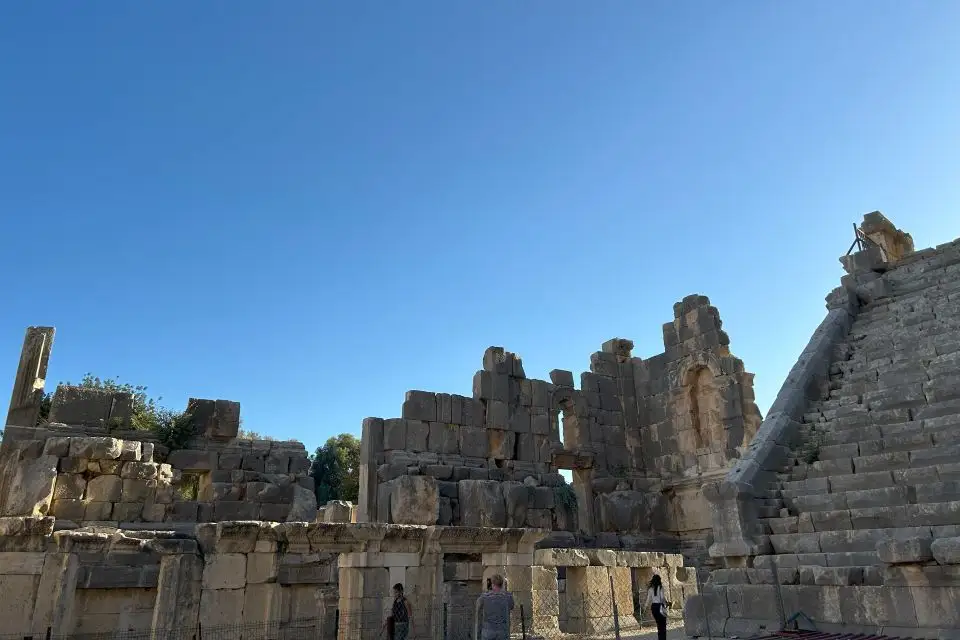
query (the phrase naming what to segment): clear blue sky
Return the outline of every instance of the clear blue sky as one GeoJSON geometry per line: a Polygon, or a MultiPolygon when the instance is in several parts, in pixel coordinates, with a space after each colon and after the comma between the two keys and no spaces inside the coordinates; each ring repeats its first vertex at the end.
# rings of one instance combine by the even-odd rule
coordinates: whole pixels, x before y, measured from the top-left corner
{"type": "Polygon", "coordinates": [[[544,378],[553,367],[584,371],[604,339],[631,337],[639,357],[662,352],[661,324],[672,319],[672,304],[688,293],[706,294],[719,307],[735,352],[755,374],[759,403],[764,411],[824,312],[823,298],[840,280],[838,259],[852,241],[851,223],[879,208],[925,247],[960,237],[960,38],[960,3],[910,1],[780,2],[524,1],[47,3],[11,0],[0,5],[0,361],[4,395],[12,381],[25,326],[50,323],[58,328],[47,388],[88,371],[145,385],[175,408],[192,396],[239,400],[246,427],[277,437],[302,439],[311,450],[333,433],[358,432],[363,416],[398,416],[405,391],[412,388],[468,394],[485,347],[499,344],[522,355],[528,376],[544,378]]]}

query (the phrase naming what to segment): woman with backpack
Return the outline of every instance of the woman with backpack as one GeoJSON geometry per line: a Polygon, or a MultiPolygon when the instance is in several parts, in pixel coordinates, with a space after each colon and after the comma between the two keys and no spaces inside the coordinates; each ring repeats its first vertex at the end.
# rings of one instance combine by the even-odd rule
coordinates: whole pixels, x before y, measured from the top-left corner
{"type": "Polygon", "coordinates": [[[666,633],[667,611],[671,603],[666,600],[661,578],[659,574],[655,574],[650,581],[648,588],[646,603],[649,607],[657,625],[658,640],[666,640],[666,633]]]}
{"type": "Polygon", "coordinates": [[[390,613],[384,623],[381,633],[386,630],[388,640],[407,640],[412,628],[412,609],[409,601],[405,598],[403,585],[398,583],[393,586],[393,593],[394,599],[391,606],[390,613]]]}

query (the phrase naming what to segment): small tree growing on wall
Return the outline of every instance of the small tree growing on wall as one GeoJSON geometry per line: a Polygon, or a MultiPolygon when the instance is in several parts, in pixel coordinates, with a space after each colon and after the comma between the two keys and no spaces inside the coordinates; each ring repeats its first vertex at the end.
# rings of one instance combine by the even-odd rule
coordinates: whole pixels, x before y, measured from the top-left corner
{"type": "Polygon", "coordinates": [[[351,434],[344,433],[328,439],[326,443],[317,449],[313,457],[310,474],[315,481],[318,504],[324,504],[331,500],[343,500],[354,502],[359,498],[360,440],[351,434]]]}
{"type": "MultiPolygon", "coordinates": [[[[76,386],[104,391],[129,393],[133,397],[131,420],[131,426],[136,429],[155,433],[160,442],[172,450],[184,447],[193,434],[190,413],[178,411],[163,407],[159,403],[162,398],[153,399],[148,396],[146,386],[123,383],[114,378],[100,378],[88,372],[76,386]]],[[[43,424],[49,420],[52,393],[46,393],[41,402],[38,424],[43,424]]],[[[73,385],[69,381],[65,385],[73,385]]]]}

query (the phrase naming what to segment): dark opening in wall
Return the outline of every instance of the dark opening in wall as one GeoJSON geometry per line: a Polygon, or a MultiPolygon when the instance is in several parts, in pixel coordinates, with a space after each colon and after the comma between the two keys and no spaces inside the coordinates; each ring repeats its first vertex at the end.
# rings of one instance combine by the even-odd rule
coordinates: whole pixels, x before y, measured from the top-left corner
{"type": "Polygon", "coordinates": [[[558,412],[557,422],[558,424],[558,434],[559,442],[565,445],[565,428],[564,428],[566,416],[563,408],[561,407],[558,412]]]}
{"type": "Polygon", "coordinates": [[[184,472],[181,477],[176,489],[178,497],[182,500],[187,501],[196,501],[199,499],[202,483],[202,477],[208,474],[184,472]]]}

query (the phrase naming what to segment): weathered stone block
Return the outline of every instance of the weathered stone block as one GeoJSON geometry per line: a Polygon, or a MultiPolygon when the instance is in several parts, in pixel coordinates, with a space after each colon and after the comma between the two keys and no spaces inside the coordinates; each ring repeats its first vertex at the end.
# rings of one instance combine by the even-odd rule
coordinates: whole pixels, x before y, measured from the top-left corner
{"type": "Polygon", "coordinates": [[[156,485],[156,480],[140,479],[122,479],[121,500],[124,502],[138,502],[142,503],[152,498],[156,485]]]}
{"type": "Polygon", "coordinates": [[[167,513],[167,520],[173,522],[197,522],[198,518],[199,504],[195,501],[178,501],[171,504],[167,513]]]}
{"type": "Polygon", "coordinates": [[[111,519],[120,522],[135,522],[141,520],[144,504],[141,502],[119,502],[114,504],[112,512],[111,519]]]}
{"type": "Polygon", "coordinates": [[[126,479],[155,479],[158,474],[158,465],[154,463],[134,462],[125,462],[121,468],[120,477],[126,479]]]}
{"type": "Polygon", "coordinates": [[[546,436],[550,434],[552,429],[550,415],[546,413],[534,413],[531,417],[531,434],[546,436]]]}
{"type": "Polygon", "coordinates": [[[40,575],[44,565],[46,553],[42,552],[2,552],[0,555],[0,575],[4,576],[19,575],[40,575]]]}
{"type": "Polygon", "coordinates": [[[486,402],[485,421],[485,427],[488,429],[498,429],[503,430],[509,428],[510,412],[507,402],[496,400],[490,400],[486,402]]]}
{"type": "Polygon", "coordinates": [[[500,460],[509,460],[515,457],[516,440],[517,434],[514,432],[495,429],[488,429],[487,432],[489,447],[488,456],[500,460]]]}
{"type": "Polygon", "coordinates": [[[275,451],[271,451],[264,460],[264,472],[268,474],[287,474],[289,469],[290,461],[290,457],[286,454],[275,451]]]}
{"type": "Polygon", "coordinates": [[[322,514],[322,521],[328,523],[336,523],[338,522],[347,523],[351,521],[353,506],[350,502],[338,500],[329,501],[321,508],[322,514]]]}
{"type": "MultiPolygon", "coordinates": [[[[213,504],[213,517],[217,522],[254,520],[258,515],[258,503],[242,501],[233,502],[227,501],[221,501],[213,504]]],[[[313,516],[309,521],[312,522],[315,517],[315,510],[313,516]]]]}
{"type": "Polygon", "coordinates": [[[534,488],[518,482],[504,482],[501,487],[501,492],[505,503],[507,527],[524,527],[526,522],[528,509],[533,499],[534,488]]]}
{"type": "Polygon", "coordinates": [[[217,453],[208,451],[179,449],[171,452],[167,459],[167,463],[176,469],[184,471],[211,471],[217,469],[217,453]]]}
{"type": "Polygon", "coordinates": [[[201,627],[214,628],[222,628],[237,625],[242,619],[242,613],[244,609],[245,591],[242,587],[230,589],[210,589],[204,588],[201,593],[198,619],[201,627]]]}
{"type": "Polygon", "coordinates": [[[245,578],[247,583],[254,584],[272,582],[276,581],[278,573],[278,555],[275,553],[249,553],[246,557],[246,573],[245,578]]]}
{"type": "Polygon", "coordinates": [[[437,480],[429,476],[417,476],[403,475],[391,481],[390,504],[391,523],[402,524],[435,525],[439,516],[439,491],[437,480]]]}
{"type": "Polygon", "coordinates": [[[459,434],[460,425],[435,422],[429,422],[428,450],[440,454],[458,454],[460,451],[459,434]]]}
{"type": "Polygon", "coordinates": [[[83,521],[86,506],[83,500],[77,499],[57,499],[52,502],[50,513],[59,520],[64,520],[78,522],[83,521]]]}
{"type": "Polygon", "coordinates": [[[460,442],[459,446],[460,450],[463,454],[481,458],[487,458],[489,454],[489,444],[487,431],[482,428],[464,426],[459,429],[460,442]]]}
{"type": "Polygon", "coordinates": [[[501,488],[501,483],[487,480],[461,480],[458,484],[458,492],[461,514],[461,526],[490,527],[506,527],[507,518],[506,505],[501,488]]]}
{"type": "Polygon", "coordinates": [[[934,541],[931,545],[931,552],[935,560],[941,565],[960,565],[960,537],[951,537],[949,538],[941,538],[934,541]]]}
{"type": "Polygon", "coordinates": [[[931,548],[932,539],[928,538],[910,538],[901,540],[892,539],[879,542],[876,547],[877,553],[881,561],[888,564],[915,563],[921,563],[933,559],[931,548]]]}
{"type": "Polygon", "coordinates": [[[559,387],[567,387],[572,388],[574,385],[573,374],[569,371],[556,369],[551,371],[549,375],[552,383],[559,387]]]}
{"type": "Polygon", "coordinates": [[[429,422],[433,422],[437,421],[437,408],[436,395],[430,392],[411,390],[406,393],[405,399],[402,410],[402,417],[408,419],[429,422]]]}
{"type": "Polygon", "coordinates": [[[87,483],[82,474],[58,474],[56,481],[53,496],[55,500],[61,500],[78,499],[82,498],[86,487],[87,483]]]}
{"type": "Polygon", "coordinates": [[[286,522],[290,512],[290,504],[270,504],[264,503],[259,505],[259,514],[258,519],[267,522],[286,522]]]}
{"type": "Polygon", "coordinates": [[[164,522],[167,514],[167,505],[160,503],[150,503],[143,505],[141,517],[144,522],[156,522],[154,523],[164,522]]]}
{"type": "Polygon", "coordinates": [[[424,452],[429,450],[428,443],[428,439],[430,431],[430,423],[419,420],[412,420],[407,420],[406,429],[406,444],[405,449],[414,452],[424,452]]]}
{"type": "Polygon", "coordinates": [[[70,437],[51,437],[46,440],[43,450],[43,455],[49,455],[57,457],[66,457],[69,455],[70,445],[70,437]]]}
{"type": "Polygon", "coordinates": [[[41,577],[34,575],[5,575],[0,581],[0,613],[4,629],[15,629],[22,630],[25,635],[30,626],[31,616],[33,609],[31,600],[36,594],[41,577]]]}
{"type": "Polygon", "coordinates": [[[77,458],[84,458],[92,460],[100,460],[105,459],[109,460],[119,458],[123,450],[123,442],[115,438],[103,437],[72,437],[70,445],[70,456],[77,458]]]}
{"type": "Polygon", "coordinates": [[[87,484],[86,491],[86,497],[88,501],[109,502],[115,502],[120,500],[122,487],[122,481],[119,476],[107,475],[92,478],[87,484]]]}
{"type": "Polygon", "coordinates": [[[20,461],[14,465],[12,477],[6,487],[8,494],[5,498],[3,515],[16,516],[33,516],[46,515],[50,507],[53,496],[54,487],[57,477],[57,467],[58,459],[52,456],[43,456],[33,459],[20,461]]]}
{"type": "Polygon", "coordinates": [[[51,403],[49,421],[80,426],[107,426],[117,428],[129,427],[131,418],[133,402],[132,394],[78,386],[58,385],[51,403]]]}
{"type": "Polygon", "coordinates": [[[265,452],[255,452],[244,455],[241,462],[241,469],[247,471],[263,473],[265,469],[265,452]]]}
{"type": "Polygon", "coordinates": [[[290,511],[286,522],[311,522],[315,521],[317,514],[317,506],[316,495],[313,490],[309,490],[299,485],[292,485],[293,495],[290,511]]]}
{"type": "Polygon", "coordinates": [[[407,422],[405,419],[399,418],[397,419],[388,419],[383,421],[383,445],[382,447],[384,451],[397,450],[404,450],[406,447],[407,434],[406,430],[407,422]]]}
{"type": "Polygon", "coordinates": [[[142,443],[138,441],[130,441],[121,441],[121,453],[118,459],[125,461],[140,461],[142,457],[142,443]]]}
{"type": "Polygon", "coordinates": [[[212,428],[208,427],[205,435],[209,438],[217,440],[229,440],[237,437],[239,432],[240,420],[240,403],[227,400],[222,400],[218,399],[215,404],[216,410],[216,420],[215,424],[212,428]]]}
{"type": "Polygon", "coordinates": [[[86,502],[83,521],[109,521],[111,516],[114,503],[108,502],[86,502]]]}

